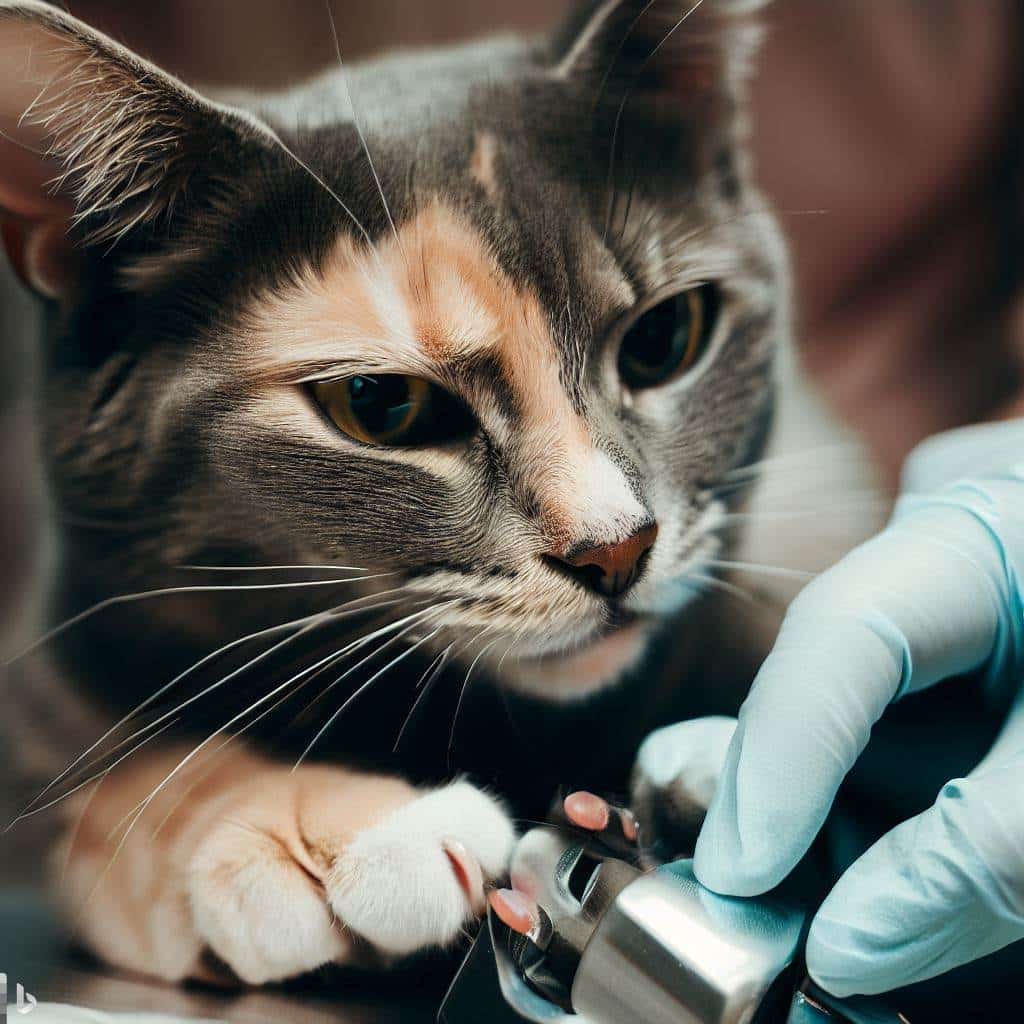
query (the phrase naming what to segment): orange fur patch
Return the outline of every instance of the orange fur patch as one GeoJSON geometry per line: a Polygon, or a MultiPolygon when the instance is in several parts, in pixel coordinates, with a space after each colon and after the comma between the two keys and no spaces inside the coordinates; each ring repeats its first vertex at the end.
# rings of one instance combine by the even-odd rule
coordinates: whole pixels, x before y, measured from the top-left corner
{"type": "MultiPolygon", "coordinates": [[[[295,773],[241,747],[201,757],[175,776],[171,775],[189,748],[170,747],[155,755],[133,757],[130,767],[106,775],[99,786],[67,807],[76,821],[58,855],[57,868],[63,880],[62,892],[82,938],[94,952],[121,966],[171,979],[203,976],[202,942],[193,925],[187,890],[201,874],[203,891],[215,902],[229,906],[242,869],[279,887],[288,887],[318,909],[323,902],[323,882],[336,859],[356,836],[416,796],[411,786],[395,778],[361,774],[341,768],[307,766],[295,773]],[[130,830],[134,812],[151,793],[158,794],[130,830]]],[[[343,958],[352,943],[339,930],[336,954],[343,958]]]]}
{"type": "Polygon", "coordinates": [[[578,519],[579,467],[586,465],[594,449],[586,422],[573,408],[561,384],[556,338],[539,300],[532,292],[516,287],[487,248],[483,238],[455,212],[436,200],[399,229],[398,236],[384,235],[372,253],[358,248],[348,239],[341,241],[322,276],[310,275],[298,292],[276,299],[255,311],[255,375],[270,382],[301,378],[303,369],[337,363],[352,372],[402,372],[448,381],[452,365],[465,358],[490,356],[502,366],[509,390],[522,414],[515,425],[516,441],[526,451],[525,464],[536,466],[533,487],[537,495],[542,528],[556,547],[572,539],[578,519]]]}

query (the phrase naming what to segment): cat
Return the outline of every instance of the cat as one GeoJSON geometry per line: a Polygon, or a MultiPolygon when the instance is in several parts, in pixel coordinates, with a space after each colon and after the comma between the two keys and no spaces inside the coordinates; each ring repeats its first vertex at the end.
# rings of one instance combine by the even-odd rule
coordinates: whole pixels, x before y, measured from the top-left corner
{"type": "MultiPolygon", "coordinates": [[[[340,67],[283,94],[205,97],[71,16],[34,1],[0,2],[0,198],[5,246],[15,270],[46,304],[37,418],[58,543],[47,634],[10,665],[7,741],[16,762],[8,798],[25,800],[12,833],[43,862],[33,824],[57,828],[51,859],[78,938],[106,962],[170,980],[229,975],[251,985],[282,980],[330,963],[380,963],[455,941],[505,870],[516,828],[505,795],[462,776],[431,783],[397,773],[377,717],[401,724],[447,686],[446,725],[457,721],[474,672],[490,692],[569,723],[600,720],[593,710],[627,692],[637,723],[602,716],[608,743],[590,741],[594,760],[612,762],[675,700],[747,684],[773,628],[752,625],[724,577],[734,560],[786,561],[772,528],[736,529],[744,501],[759,508],[757,464],[808,440],[824,453],[805,471],[825,487],[860,488],[827,445],[842,435],[801,381],[794,356],[785,244],[749,169],[744,98],[760,30],[755,0],[588,1],[551,39],[502,38],[340,67]],[[350,713],[368,705],[361,728],[343,732],[350,713]]],[[[493,720],[473,729],[485,749],[498,729],[493,720]]]]}

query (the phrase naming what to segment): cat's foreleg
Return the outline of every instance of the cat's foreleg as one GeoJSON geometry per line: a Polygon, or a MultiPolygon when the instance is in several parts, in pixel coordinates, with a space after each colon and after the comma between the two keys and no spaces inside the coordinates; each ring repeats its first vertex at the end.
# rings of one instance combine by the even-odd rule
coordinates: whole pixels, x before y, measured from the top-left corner
{"type": "Polygon", "coordinates": [[[464,781],[425,791],[394,777],[370,775],[335,767],[304,765],[296,771],[234,746],[229,752],[176,770],[189,748],[133,758],[79,802],[57,860],[62,892],[83,941],[93,952],[116,965],[172,980],[207,976],[218,960],[245,983],[257,984],[289,978],[330,962],[353,963],[369,956],[387,959],[451,942],[484,904],[484,885],[503,874],[514,836],[512,824],[496,800],[464,781]]]}

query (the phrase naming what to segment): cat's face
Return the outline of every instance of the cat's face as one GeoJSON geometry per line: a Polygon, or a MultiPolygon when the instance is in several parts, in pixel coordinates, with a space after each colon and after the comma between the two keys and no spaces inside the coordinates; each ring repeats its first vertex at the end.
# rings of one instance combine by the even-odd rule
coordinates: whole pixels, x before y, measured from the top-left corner
{"type": "Polygon", "coordinates": [[[780,250],[772,223],[748,185],[736,135],[739,68],[747,44],[741,4],[708,2],[670,32],[690,5],[614,2],[596,5],[555,48],[506,41],[438,54],[390,59],[328,76],[290,95],[253,101],[251,116],[209,106],[63,18],[15,3],[19,18],[0,20],[0,57],[10,78],[28,43],[36,48],[18,102],[39,92],[36,135],[72,167],[66,191],[77,202],[84,245],[70,256],[43,227],[63,214],[28,210],[36,169],[6,183],[6,205],[23,213],[11,249],[29,277],[59,299],[45,407],[58,501],[80,516],[139,518],[158,524],[130,543],[105,547],[103,572],[149,581],[169,562],[347,565],[381,575],[366,590],[391,590],[422,617],[414,634],[466,658],[482,654],[508,683],[556,697],[588,692],[614,679],[636,658],[655,625],[700,591],[719,551],[717,485],[758,446],[769,416],[771,351],[786,326],[780,250]],[[97,93],[84,103],[83,68],[97,93]]]}

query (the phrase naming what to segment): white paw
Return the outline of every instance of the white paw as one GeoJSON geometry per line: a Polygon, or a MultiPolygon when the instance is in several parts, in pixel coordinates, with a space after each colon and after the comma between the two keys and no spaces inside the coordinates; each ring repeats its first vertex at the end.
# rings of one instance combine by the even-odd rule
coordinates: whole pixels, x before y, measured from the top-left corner
{"type": "Polygon", "coordinates": [[[423,948],[447,944],[457,937],[463,925],[484,908],[484,883],[505,873],[514,840],[514,827],[496,800],[466,782],[459,782],[412,800],[357,836],[338,857],[326,880],[328,898],[340,921],[385,953],[401,956],[423,948]]]}

